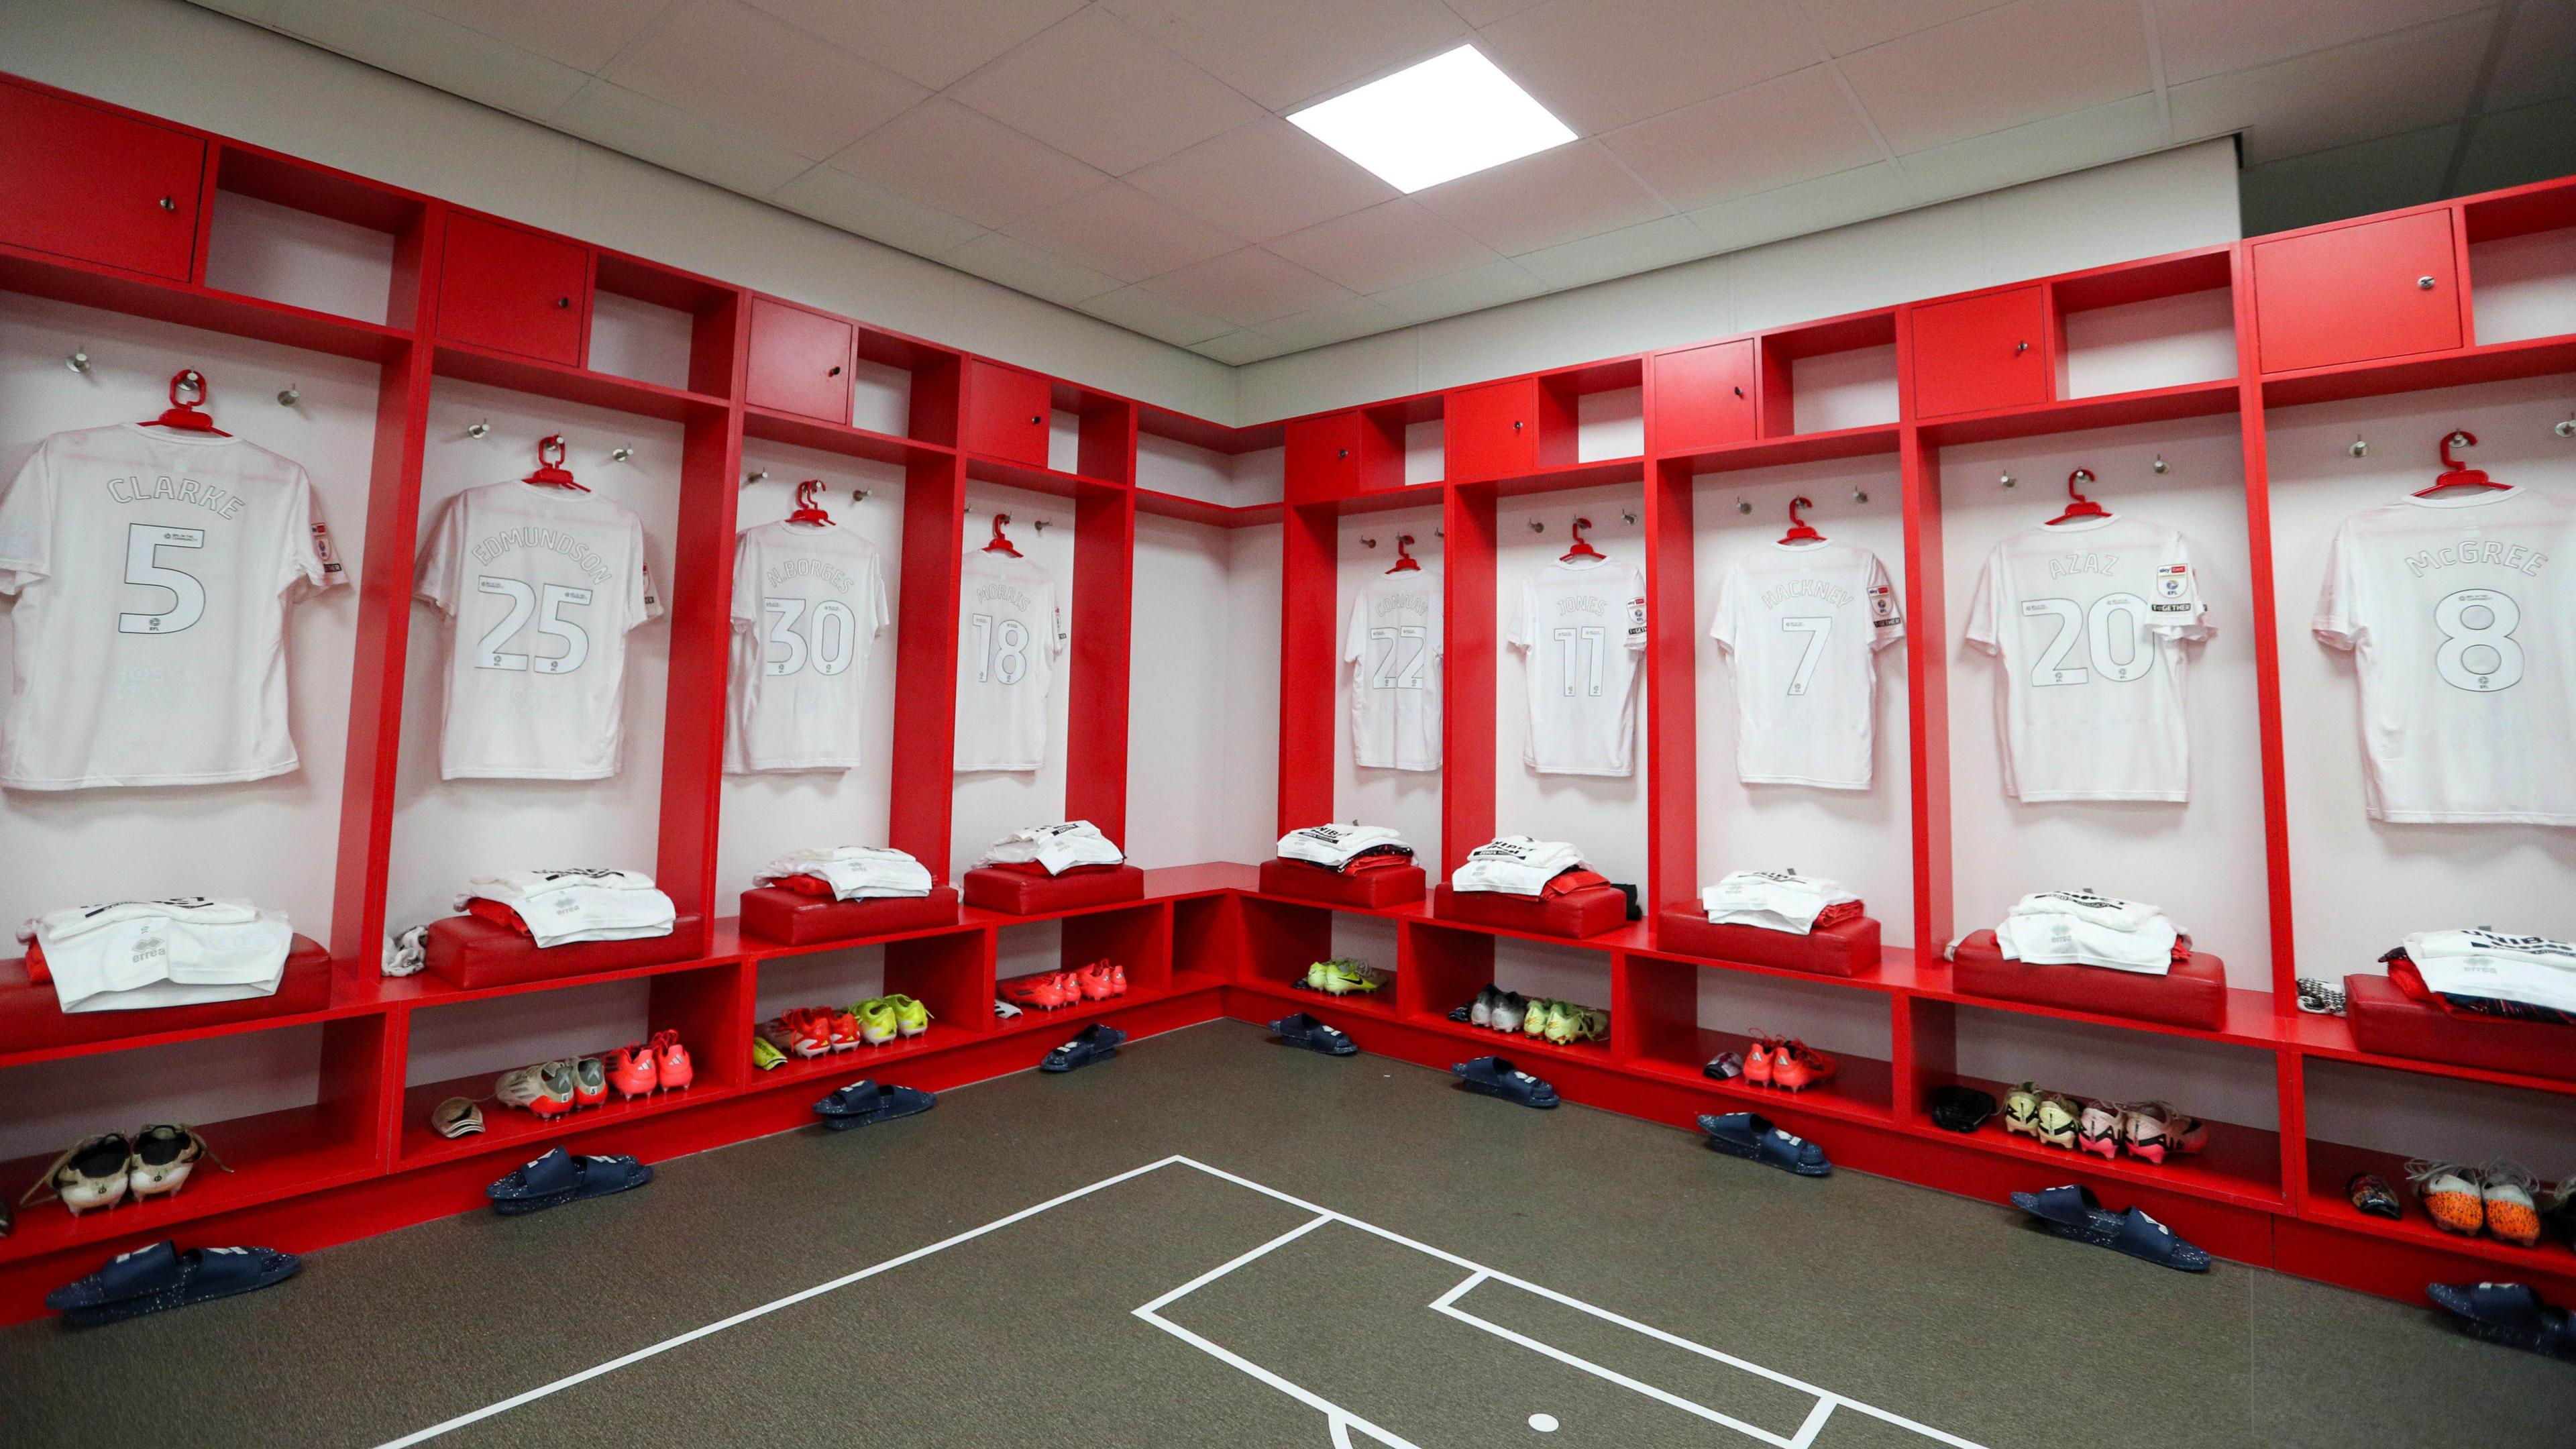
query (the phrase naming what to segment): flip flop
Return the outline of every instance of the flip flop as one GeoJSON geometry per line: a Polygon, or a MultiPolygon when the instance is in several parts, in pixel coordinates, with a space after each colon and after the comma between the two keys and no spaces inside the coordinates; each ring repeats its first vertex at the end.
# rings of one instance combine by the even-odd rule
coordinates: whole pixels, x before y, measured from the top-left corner
{"type": "Polygon", "coordinates": [[[1697,1121],[1712,1150],[1773,1166],[1796,1175],[1818,1177],[1830,1175],[1832,1169],[1820,1146],[1777,1128],[1769,1119],[1750,1111],[1698,1116],[1697,1121]]]}
{"type": "Polygon", "coordinates": [[[256,1247],[221,1247],[181,1251],[168,1240],[118,1256],[95,1273],[48,1294],[45,1302],[74,1327],[94,1326],[262,1289],[293,1276],[301,1269],[299,1256],[256,1247]]]}
{"type": "Polygon", "coordinates": [[[882,1085],[869,1078],[838,1088],[816,1103],[813,1109],[830,1131],[845,1131],[861,1126],[894,1120],[930,1110],[938,1100],[932,1092],[901,1086],[882,1085]]]}
{"type": "Polygon", "coordinates": [[[1121,1030],[1095,1022],[1049,1053],[1040,1064],[1040,1070],[1049,1073],[1062,1073],[1115,1057],[1119,1048],[1127,1039],[1127,1034],[1121,1030]]]}
{"type": "Polygon", "coordinates": [[[1318,1020],[1307,1013],[1298,1012],[1268,1024],[1284,1044],[1335,1056],[1355,1055],[1360,1048],[1345,1033],[1318,1020]]]}
{"type": "Polygon", "coordinates": [[[2486,1341],[2576,1362],[2576,1323],[2566,1311],[2548,1305],[2528,1284],[2491,1283],[2427,1285],[2427,1297],[2452,1314],[2462,1331],[2486,1341]]]}
{"type": "Polygon", "coordinates": [[[1544,1080],[1519,1070],[1504,1057],[1487,1056],[1454,1065],[1452,1071],[1469,1090],[1537,1109],[1551,1109],[1560,1105],[1560,1099],[1554,1088],[1544,1080]]]}
{"type": "Polygon", "coordinates": [[[2089,1187],[2071,1183],[2034,1193],[2011,1193],[2013,1204],[2041,1220],[2046,1229],[2059,1236],[2119,1252],[2154,1264],[2189,1272],[2206,1272],[2211,1264],[2209,1254],[2184,1240],[2135,1205],[2117,1214],[2106,1210],[2089,1187]]]}
{"type": "Polygon", "coordinates": [[[570,1202],[604,1196],[642,1186],[653,1179],[654,1169],[630,1155],[575,1157],[559,1146],[486,1187],[487,1197],[498,1215],[519,1215],[553,1208],[570,1202]]]}

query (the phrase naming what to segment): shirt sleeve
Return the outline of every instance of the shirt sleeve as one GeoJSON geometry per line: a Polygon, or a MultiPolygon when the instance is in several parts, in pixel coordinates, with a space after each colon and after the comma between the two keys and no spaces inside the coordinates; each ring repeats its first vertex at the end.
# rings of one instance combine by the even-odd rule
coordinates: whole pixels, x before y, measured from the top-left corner
{"type": "Polygon", "coordinates": [[[2366,640],[2368,628],[2353,570],[2352,526],[2348,522],[2336,529],[2311,630],[2321,642],[2338,649],[2355,650],[2366,640]]]}
{"type": "Polygon", "coordinates": [[[346,583],[348,578],[320,510],[318,492],[299,468],[296,478],[296,497],[287,523],[291,533],[282,556],[280,593],[291,602],[346,583]]]}
{"type": "Polygon", "coordinates": [[[1511,646],[1527,652],[1533,647],[1532,590],[1526,582],[1519,591],[1514,613],[1504,641],[1511,646]]]}
{"type": "Polygon", "coordinates": [[[2154,631],[2187,641],[2205,640],[2214,634],[2214,627],[2208,622],[2206,606],[2199,593],[2197,569],[2190,563],[2186,541],[2177,533],[2173,538],[2164,563],[2157,566],[2149,608],[2154,631]]]}
{"type": "Polygon", "coordinates": [[[756,632],[760,625],[762,604],[757,556],[758,550],[750,529],[739,532],[734,563],[731,617],[733,626],[737,632],[756,632]]]}
{"type": "Polygon", "coordinates": [[[1050,648],[1053,656],[1059,658],[1065,655],[1069,647],[1069,628],[1059,592],[1051,581],[1047,590],[1047,616],[1051,632],[1050,648]]]}
{"type": "Polygon", "coordinates": [[[640,519],[631,519],[628,525],[633,569],[627,584],[628,630],[661,616],[664,610],[651,576],[647,554],[649,543],[640,519]]]}
{"type": "Polygon", "coordinates": [[[881,559],[872,551],[869,556],[866,579],[863,585],[867,608],[871,611],[867,621],[870,637],[881,635],[893,619],[890,599],[881,559]]]}
{"type": "Polygon", "coordinates": [[[1974,591],[1971,612],[1965,635],[1965,641],[1991,654],[2000,653],[1997,622],[2004,612],[2001,601],[1997,596],[2003,585],[2002,551],[1999,547],[1985,562],[1974,591]]]}
{"type": "Polygon", "coordinates": [[[1741,626],[1737,614],[1744,570],[1738,567],[1729,569],[1723,577],[1717,602],[1712,614],[1708,634],[1730,657],[1734,653],[1741,626]]]}
{"type": "Polygon", "coordinates": [[[1881,561],[1873,554],[1870,558],[1867,590],[1869,613],[1872,628],[1871,645],[1873,650],[1883,648],[1905,637],[1902,601],[1881,561]]]}
{"type": "Polygon", "coordinates": [[[1630,597],[1626,605],[1625,646],[1631,652],[1642,652],[1648,645],[1648,617],[1646,583],[1643,572],[1632,565],[1628,571],[1628,590],[1630,597]]]}
{"type": "Polygon", "coordinates": [[[1368,595],[1364,590],[1353,598],[1347,621],[1341,657],[1344,663],[1359,663],[1366,655],[1368,595]]]}
{"type": "Polygon", "coordinates": [[[447,499],[416,567],[415,596],[454,617],[461,591],[463,495],[447,499]]]}
{"type": "Polygon", "coordinates": [[[51,573],[50,553],[56,504],[50,445],[40,445],[25,463],[8,489],[0,494],[0,594],[17,594],[28,584],[46,577],[51,573]]]}

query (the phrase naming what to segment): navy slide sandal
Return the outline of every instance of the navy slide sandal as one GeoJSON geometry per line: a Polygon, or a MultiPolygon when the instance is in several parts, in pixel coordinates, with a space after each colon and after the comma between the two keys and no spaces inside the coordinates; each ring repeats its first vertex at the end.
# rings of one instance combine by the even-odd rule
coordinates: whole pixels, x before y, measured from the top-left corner
{"type": "Polygon", "coordinates": [[[1300,1012],[1269,1023],[1270,1028],[1277,1033],[1284,1044],[1335,1056],[1345,1056],[1357,1053],[1358,1047],[1345,1033],[1318,1020],[1307,1013],[1300,1012]]]}
{"type": "Polygon", "coordinates": [[[2089,1188],[2072,1183],[2034,1193],[2011,1193],[2012,1203],[2039,1219],[2051,1233],[2182,1271],[2207,1272],[2211,1257],[2135,1206],[2118,1213],[2107,1211],[2089,1188]]]}
{"type": "Polygon", "coordinates": [[[220,1247],[180,1251],[168,1240],[118,1256],[95,1273],[46,1295],[46,1305],[62,1313],[66,1324],[77,1327],[96,1326],[266,1288],[295,1275],[301,1267],[299,1256],[259,1247],[220,1247]]]}
{"type": "Polygon", "coordinates": [[[927,1111],[937,1103],[935,1093],[902,1086],[882,1085],[869,1078],[837,1089],[816,1103],[813,1109],[829,1130],[844,1131],[861,1126],[893,1120],[927,1111]]]}
{"type": "Polygon", "coordinates": [[[1711,1150],[1763,1163],[1797,1175],[1815,1177],[1831,1175],[1831,1166],[1819,1145],[1778,1129],[1769,1119],[1750,1111],[1699,1116],[1697,1120],[1711,1150]]]}
{"type": "Polygon", "coordinates": [[[2429,1284],[2425,1292],[2432,1301],[2452,1314],[2461,1331],[2485,1341],[2576,1362],[2576,1323],[2567,1311],[2548,1305],[2530,1285],[2484,1282],[2475,1284],[2429,1284]]]}
{"type": "Polygon", "coordinates": [[[575,1157],[559,1146],[490,1185],[486,1191],[496,1214],[519,1215],[553,1208],[570,1202],[604,1196],[642,1186],[653,1179],[654,1169],[630,1155],[575,1157]]]}
{"type": "Polygon", "coordinates": [[[1487,1056],[1454,1065],[1452,1070],[1464,1086],[1473,1091],[1533,1108],[1550,1109],[1560,1105],[1560,1099],[1554,1088],[1544,1080],[1519,1070],[1503,1056],[1487,1056]]]}
{"type": "Polygon", "coordinates": [[[1049,1053],[1040,1065],[1040,1070],[1049,1073],[1062,1073],[1115,1057],[1119,1048],[1127,1039],[1126,1033],[1118,1029],[1095,1023],[1049,1053]]]}

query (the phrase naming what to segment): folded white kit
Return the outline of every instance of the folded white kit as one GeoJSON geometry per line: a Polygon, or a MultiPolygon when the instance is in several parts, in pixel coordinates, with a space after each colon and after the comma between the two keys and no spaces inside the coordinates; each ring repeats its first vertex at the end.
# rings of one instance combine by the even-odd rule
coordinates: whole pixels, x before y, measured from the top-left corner
{"type": "Polygon", "coordinates": [[[260,911],[248,902],[193,896],[156,901],[126,901],[52,911],[27,923],[19,938],[40,944],[63,1012],[139,1009],[230,1001],[274,994],[281,980],[294,935],[286,914],[260,911]]]}
{"type": "Polygon", "coordinates": [[[2486,997],[2576,1012],[2576,944],[2534,936],[2509,935],[2484,928],[2416,933],[2403,938],[2404,949],[2427,987],[2438,994],[2486,997]]]}
{"type": "Polygon", "coordinates": [[[464,912],[473,898],[489,899],[514,909],[539,948],[572,943],[635,939],[668,935],[675,928],[675,903],[644,874],[617,869],[567,868],[521,871],[469,880],[467,891],[455,898],[454,909],[464,912]]]}
{"type": "Polygon", "coordinates": [[[2078,964],[2152,975],[2169,975],[2180,930],[2154,905],[2104,896],[2088,891],[2031,893],[2015,904],[1995,930],[2002,956],[2035,964],[2078,964]]]}
{"type": "Polygon", "coordinates": [[[1712,924],[1738,924],[1802,935],[1811,934],[1816,919],[1828,906],[1857,901],[1861,898],[1831,879],[1801,876],[1794,872],[1734,871],[1702,890],[1702,904],[1712,924]]]}
{"type": "Polygon", "coordinates": [[[1503,836],[1473,850],[1451,878],[1452,889],[1461,892],[1491,892],[1538,897],[1549,880],[1582,864],[1581,850],[1569,843],[1537,840],[1527,836],[1503,836]]]}
{"type": "Polygon", "coordinates": [[[1079,820],[1015,831],[992,844],[977,862],[978,866],[1038,863],[1052,876],[1079,865],[1118,865],[1126,859],[1123,852],[1090,822],[1079,820]]]}
{"type": "Polygon", "coordinates": [[[927,897],[934,883],[926,867],[908,853],[887,847],[848,846],[794,851],[775,859],[754,875],[755,885],[766,885],[791,876],[811,876],[832,886],[835,900],[927,897]]]}
{"type": "Polygon", "coordinates": [[[1276,851],[1281,858],[1303,861],[1339,871],[1363,853],[1392,849],[1409,856],[1415,852],[1396,830],[1388,827],[1357,825],[1327,825],[1301,828],[1282,836],[1276,851]]]}

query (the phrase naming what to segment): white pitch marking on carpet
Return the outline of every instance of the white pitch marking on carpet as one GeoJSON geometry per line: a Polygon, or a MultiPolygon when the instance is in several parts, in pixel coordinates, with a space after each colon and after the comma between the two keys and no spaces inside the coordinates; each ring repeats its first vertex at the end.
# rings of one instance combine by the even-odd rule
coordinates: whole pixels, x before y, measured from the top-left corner
{"type": "Polygon", "coordinates": [[[1537,1432],[1546,1433],[1554,1432],[1560,1427],[1559,1422],[1551,1415],[1542,1412],[1532,1414],[1528,1421],[1531,1428],[1537,1432]]]}

